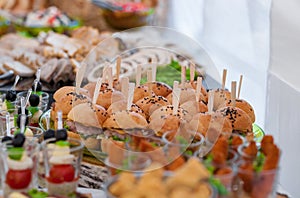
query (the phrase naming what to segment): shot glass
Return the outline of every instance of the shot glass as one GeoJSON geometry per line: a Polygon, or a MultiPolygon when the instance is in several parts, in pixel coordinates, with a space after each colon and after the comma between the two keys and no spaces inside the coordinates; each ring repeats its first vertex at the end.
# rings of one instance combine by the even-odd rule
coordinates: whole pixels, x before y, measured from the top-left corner
{"type": "Polygon", "coordinates": [[[68,145],[63,145],[63,147],[57,143],[53,143],[55,140],[55,138],[44,140],[41,146],[42,146],[45,174],[45,181],[47,190],[50,195],[57,196],[67,196],[75,192],[78,185],[78,181],[80,176],[80,167],[82,159],[84,145],[82,141],[75,139],[69,138],[67,141],[68,145]],[[61,146],[63,148],[57,148],[61,146]]]}
{"type": "Polygon", "coordinates": [[[237,171],[237,175],[240,180],[240,187],[238,192],[238,197],[247,196],[247,197],[256,198],[265,198],[274,197],[276,196],[277,176],[279,168],[274,169],[270,170],[266,170],[256,171],[252,169],[247,168],[249,162],[244,162],[239,165],[237,171]]]}
{"type": "Polygon", "coordinates": [[[15,192],[27,192],[29,189],[37,187],[37,174],[39,155],[39,150],[40,148],[36,140],[26,138],[26,140],[22,147],[13,147],[11,142],[6,142],[1,144],[1,179],[4,197],[8,197],[10,193],[15,192]]]}

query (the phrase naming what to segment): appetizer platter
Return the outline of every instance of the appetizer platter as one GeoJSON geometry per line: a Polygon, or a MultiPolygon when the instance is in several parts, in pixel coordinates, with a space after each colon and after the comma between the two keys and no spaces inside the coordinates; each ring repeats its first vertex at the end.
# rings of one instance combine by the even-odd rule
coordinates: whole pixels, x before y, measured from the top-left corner
{"type": "MultiPolygon", "coordinates": [[[[36,77],[28,90],[17,95],[16,88],[19,78],[15,78],[14,86],[4,94],[1,114],[1,144],[3,164],[1,172],[4,197],[32,197],[33,192],[38,193],[40,197],[82,197],[77,191],[77,186],[104,190],[108,197],[143,197],[152,195],[156,197],[252,197],[266,198],[276,193],[277,175],[279,167],[280,151],[272,136],[266,135],[255,123],[255,111],[250,103],[240,97],[243,75],[238,81],[226,82],[227,70],[223,70],[222,80],[219,88],[211,88],[206,81],[208,75],[213,77],[218,74],[211,60],[203,48],[196,47],[201,61],[194,60],[187,56],[189,50],[176,45],[169,46],[169,40],[165,38],[166,43],[150,44],[151,36],[143,41],[124,44],[124,40],[130,40],[131,34],[125,31],[121,34],[116,34],[105,39],[86,55],[75,68],[76,76],[74,85],[62,86],[54,92],[50,111],[43,107],[47,97],[41,86],[43,68],[37,70],[36,77]],[[26,174],[26,180],[19,180],[16,174],[26,174]],[[46,190],[35,190],[38,186],[46,190]]],[[[75,59],[78,51],[64,49],[69,57],[72,51],[75,59]]],[[[158,35],[164,37],[163,32],[171,30],[166,29],[158,35]]],[[[43,39],[47,40],[51,34],[58,35],[51,33],[43,39]]],[[[151,30],[144,26],[143,31],[151,30]]]]}

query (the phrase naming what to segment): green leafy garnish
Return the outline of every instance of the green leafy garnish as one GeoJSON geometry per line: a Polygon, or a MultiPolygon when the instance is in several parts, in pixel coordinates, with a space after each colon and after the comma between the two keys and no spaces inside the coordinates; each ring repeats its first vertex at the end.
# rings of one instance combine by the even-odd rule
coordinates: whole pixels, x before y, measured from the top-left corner
{"type": "Polygon", "coordinates": [[[22,157],[24,150],[24,148],[20,147],[10,147],[12,148],[8,148],[8,155],[10,159],[19,161],[22,157]]]}
{"type": "Polygon", "coordinates": [[[228,195],[228,192],[226,188],[221,182],[219,179],[212,177],[209,178],[209,183],[217,189],[219,195],[224,196],[224,195],[228,195]]]}
{"type": "Polygon", "coordinates": [[[61,141],[57,141],[55,144],[58,146],[63,147],[70,146],[70,143],[67,141],[59,140],[61,141]]]}
{"type": "Polygon", "coordinates": [[[193,154],[193,152],[191,150],[187,150],[183,153],[188,156],[192,156],[193,154]]]}
{"type": "Polygon", "coordinates": [[[65,129],[68,131],[70,130],[70,128],[68,124],[66,123],[68,122],[64,122],[63,127],[65,129]]]}
{"type": "Polygon", "coordinates": [[[35,91],[37,92],[32,92],[32,94],[36,94],[36,95],[40,96],[44,93],[41,91],[35,91]]]}
{"type": "Polygon", "coordinates": [[[48,197],[48,194],[46,192],[37,190],[38,189],[32,189],[28,191],[28,195],[32,198],[44,198],[48,197]]]}
{"type": "MultiPolygon", "coordinates": [[[[170,64],[163,66],[161,66],[157,67],[156,81],[163,82],[171,86],[173,86],[173,82],[176,81],[180,81],[181,79],[181,67],[178,61],[172,60],[170,64]]],[[[190,80],[190,69],[187,69],[186,72],[186,79],[189,80],[190,80]]],[[[145,77],[141,79],[141,84],[143,84],[147,82],[147,78],[145,77]]],[[[195,76],[196,78],[196,73],[195,76]]]]}
{"type": "Polygon", "coordinates": [[[130,138],[129,137],[125,137],[125,139],[123,139],[116,135],[114,135],[113,134],[112,139],[116,141],[129,142],[130,140],[130,138]]]}
{"type": "Polygon", "coordinates": [[[213,157],[210,153],[209,156],[208,154],[206,158],[203,162],[203,163],[207,169],[210,173],[212,175],[213,175],[215,168],[212,164],[213,160],[213,157]]]}
{"type": "Polygon", "coordinates": [[[181,144],[184,145],[188,145],[189,143],[184,137],[180,136],[176,136],[176,140],[181,144]]]}
{"type": "Polygon", "coordinates": [[[29,105],[28,110],[31,112],[32,116],[37,112],[39,111],[39,107],[34,107],[30,106],[29,105]]]}
{"type": "Polygon", "coordinates": [[[14,104],[11,102],[7,100],[5,100],[5,102],[7,109],[9,113],[13,113],[15,108],[14,104]]]}
{"type": "Polygon", "coordinates": [[[253,165],[255,172],[256,172],[258,173],[262,171],[265,160],[265,155],[261,152],[259,152],[254,162],[253,161],[253,165]]]}

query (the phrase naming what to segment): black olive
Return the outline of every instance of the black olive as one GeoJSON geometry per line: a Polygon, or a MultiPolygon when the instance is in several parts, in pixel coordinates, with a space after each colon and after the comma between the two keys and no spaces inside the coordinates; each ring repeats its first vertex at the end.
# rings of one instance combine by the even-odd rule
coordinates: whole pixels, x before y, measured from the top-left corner
{"type": "Polygon", "coordinates": [[[50,139],[51,138],[55,138],[55,131],[51,129],[47,130],[44,132],[44,140],[50,139]]]}
{"type": "Polygon", "coordinates": [[[16,100],[16,91],[12,90],[8,90],[6,94],[6,99],[7,101],[11,101],[12,102],[16,100]]]}
{"type": "Polygon", "coordinates": [[[4,136],[1,141],[3,144],[3,142],[12,141],[12,137],[8,136],[4,136]]]}
{"type": "Polygon", "coordinates": [[[66,129],[59,129],[58,131],[57,129],[56,135],[56,139],[57,141],[61,140],[66,141],[68,137],[68,135],[66,129]]]}
{"type": "Polygon", "coordinates": [[[40,97],[36,94],[31,94],[29,100],[30,105],[33,107],[35,107],[39,105],[40,101],[40,97]]]}
{"type": "Polygon", "coordinates": [[[15,135],[13,141],[12,139],[12,143],[14,147],[22,147],[25,141],[25,137],[24,134],[20,133],[19,133],[15,135]]]}

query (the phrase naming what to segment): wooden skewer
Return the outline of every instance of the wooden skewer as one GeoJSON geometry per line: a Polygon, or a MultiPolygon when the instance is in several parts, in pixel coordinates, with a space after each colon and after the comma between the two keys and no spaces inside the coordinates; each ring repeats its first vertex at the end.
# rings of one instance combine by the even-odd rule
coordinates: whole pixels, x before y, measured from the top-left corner
{"type": "Polygon", "coordinates": [[[181,82],[183,89],[185,87],[186,77],[186,68],[183,64],[181,67],[181,82]]]}
{"type": "Polygon", "coordinates": [[[140,86],[141,76],[142,70],[142,66],[140,65],[137,66],[136,79],[136,85],[137,87],[140,86]]]}
{"type": "Polygon", "coordinates": [[[239,83],[238,88],[238,94],[237,98],[239,99],[240,97],[241,89],[243,77],[243,75],[240,75],[239,83]]]}
{"type": "Polygon", "coordinates": [[[197,77],[197,81],[196,94],[196,101],[199,102],[200,101],[200,97],[202,86],[202,77],[197,77]]]}
{"type": "Polygon", "coordinates": [[[127,110],[131,110],[132,103],[133,99],[134,93],[135,84],[133,83],[129,83],[128,97],[127,104],[127,110]]]}
{"type": "Polygon", "coordinates": [[[113,87],[113,81],[112,68],[110,67],[108,67],[107,72],[109,86],[107,87],[110,89],[114,88],[113,87]]]}
{"type": "Polygon", "coordinates": [[[222,83],[222,90],[226,89],[225,88],[226,81],[227,73],[227,69],[225,69],[223,70],[222,83]]]}
{"type": "Polygon", "coordinates": [[[193,84],[195,75],[195,65],[192,63],[190,67],[190,78],[191,86],[193,84]]]}
{"type": "Polygon", "coordinates": [[[98,78],[94,92],[92,103],[95,105],[97,101],[101,87],[102,83],[102,79],[100,78],[98,78]]]}
{"type": "Polygon", "coordinates": [[[234,108],[236,105],[236,81],[232,81],[231,86],[231,100],[234,108]]]}
{"type": "Polygon", "coordinates": [[[156,79],[157,65],[154,63],[152,63],[152,82],[155,82],[156,80],[156,79]]]}
{"type": "Polygon", "coordinates": [[[153,75],[152,77],[152,71],[151,70],[147,70],[147,82],[150,83],[153,81],[153,77],[152,79],[153,75]]]}
{"type": "Polygon", "coordinates": [[[152,80],[152,71],[151,70],[147,70],[147,81],[149,84],[148,85],[149,97],[152,97],[152,88],[151,84],[152,80]]]}
{"type": "Polygon", "coordinates": [[[178,81],[174,81],[173,84],[173,89],[179,88],[179,82],[178,81]]]}
{"type": "Polygon", "coordinates": [[[177,87],[178,88],[173,89],[172,96],[173,113],[173,115],[176,115],[178,110],[180,98],[181,89],[177,87]]]}
{"type": "Polygon", "coordinates": [[[87,64],[83,62],[80,67],[77,71],[76,76],[76,90],[75,88],[77,95],[79,92],[80,88],[83,78],[84,77],[87,65],[87,64]]]}
{"type": "Polygon", "coordinates": [[[121,62],[122,60],[120,56],[117,58],[116,67],[116,79],[119,80],[121,68],[121,62]]]}
{"type": "Polygon", "coordinates": [[[211,113],[209,114],[213,113],[214,98],[214,91],[209,91],[208,96],[208,106],[207,104],[208,108],[208,113],[211,113]]]}
{"type": "Polygon", "coordinates": [[[127,77],[123,77],[121,80],[121,91],[127,100],[128,96],[129,82],[129,78],[127,77]]]}

